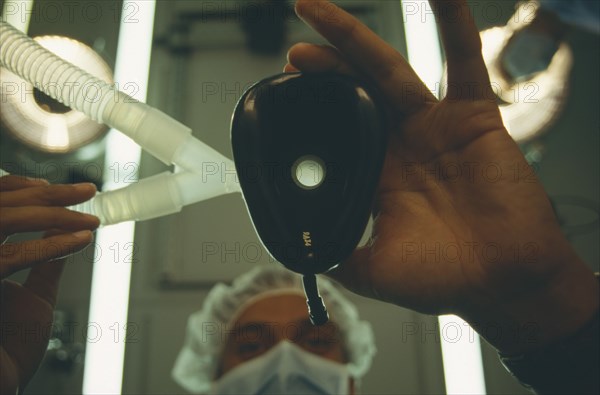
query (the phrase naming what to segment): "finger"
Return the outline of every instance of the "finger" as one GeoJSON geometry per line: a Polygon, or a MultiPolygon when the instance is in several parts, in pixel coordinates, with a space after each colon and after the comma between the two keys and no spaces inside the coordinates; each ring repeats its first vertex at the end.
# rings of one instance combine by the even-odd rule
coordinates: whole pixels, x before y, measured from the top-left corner
{"type": "Polygon", "coordinates": [[[284,73],[293,73],[301,71],[290,64],[288,62],[284,67],[283,69],[284,73]]]}
{"type": "MultiPolygon", "coordinates": [[[[91,231],[85,229],[84,231],[54,236],[39,240],[34,240],[18,243],[12,243],[3,245],[0,249],[0,279],[8,276],[16,272],[40,263],[68,256],[82,249],[91,242],[93,237],[91,231]]],[[[55,275],[60,275],[58,267],[47,269],[55,275]]],[[[45,274],[45,270],[42,270],[41,274],[45,274]]],[[[36,281],[36,274],[33,280],[36,281]]]]}
{"type": "Polygon", "coordinates": [[[54,307],[56,302],[60,280],[65,264],[65,259],[58,259],[41,263],[32,267],[23,286],[29,289],[39,297],[54,307]]]}
{"type": "Polygon", "coordinates": [[[323,0],[298,0],[296,4],[296,12],[300,18],[310,25],[340,51],[343,56],[364,75],[368,75],[387,98],[399,111],[404,113],[417,111],[424,103],[436,100],[433,95],[424,85],[405,59],[394,49],[355,18],[331,3],[323,0]],[[405,94],[409,90],[410,95],[405,94]]]}
{"type": "Polygon", "coordinates": [[[306,72],[334,72],[352,75],[357,75],[356,71],[345,61],[339,51],[331,46],[319,45],[301,43],[293,46],[288,52],[288,62],[299,70],[306,72]]]}
{"type": "Polygon", "coordinates": [[[83,202],[93,197],[96,192],[95,184],[87,183],[70,185],[54,185],[40,186],[32,188],[22,189],[2,193],[2,207],[27,206],[67,206],[83,202]]]}
{"type": "Polygon", "coordinates": [[[99,219],[94,216],[73,211],[60,207],[0,207],[0,229],[2,234],[6,236],[23,232],[44,231],[50,229],[59,229],[65,231],[92,230],[96,229],[100,223],[99,219]]]}
{"type": "MultiPolygon", "coordinates": [[[[29,273],[27,278],[23,286],[29,289],[39,297],[47,302],[53,307],[55,307],[60,280],[65,264],[65,259],[58,259],[47,262],[34,266],[29,273]]],[[[64,234],[57,231],[49,231],[44,236],[44,240],[56,236],[64,234]]]]}
{"type": "Polygon", "coordinates": [[[355,293],[366,297],[378,299],[379,296],[372,283],[369,269],[368,260],[370,253],[370,248],[365,246],[356,249],[349,258],[333,269],[324,274],[326,276],[334,280],[339,283],[347,289],[355,293]]]}
{"type": "Polygon", "coordinates": [[[11,191],[26,188],[45,186],[49,185],[49,182],[43,179],[37,179],[19,176],[13,175],[6,176],[0,177],[0,192],[11,191]]]}
{"type": "Polygon", "coordinates": [[[465,0],[431,0],[430,2],[436,16],[441,33],[448,66],[448,82],[454,89],[448,89],[448,99],[476,100],[495,97],[492,93],[489,77],[483,58],[481,48],[481,37],[465,0]]]}

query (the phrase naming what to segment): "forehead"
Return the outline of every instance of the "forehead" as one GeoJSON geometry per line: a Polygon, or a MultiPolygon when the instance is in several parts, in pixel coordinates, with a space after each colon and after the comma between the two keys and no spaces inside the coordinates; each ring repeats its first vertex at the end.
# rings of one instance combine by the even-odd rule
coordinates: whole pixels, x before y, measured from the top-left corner
{"type": "Polygon", "coordinates": [[[289,323],[302,321],[308,319],[308,312],[305,297],[298,293],[282,293],[284,294],[269,295],[259,299],[247,306],[238,316],[235,324],[240,325],[253,322],[266,322],[289,323]]]}

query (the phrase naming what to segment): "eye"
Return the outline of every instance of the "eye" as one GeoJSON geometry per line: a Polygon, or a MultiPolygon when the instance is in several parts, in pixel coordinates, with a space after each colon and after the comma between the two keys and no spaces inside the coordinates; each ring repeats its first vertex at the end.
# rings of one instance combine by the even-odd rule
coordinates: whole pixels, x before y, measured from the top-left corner
{"type": "Polygon", "coordinates": [[[330,347],[330,342],[327,341],[321,338],[309,338],[307,342],[309,346],[316,348],[330,347]]]}
{"type": "Polygon", "coordinates": [[[261,354],[266,350],[266,346],[259,342],[243,342],[238,344],[236,348],[236,353],[239,358],[246,360],[253,358],[261,354]]]}
{"type": "Polygon", "coordinates": [[[305,349],[305,350],[321,356],[331,353],[339,348],[342,349],[342,344],[337,326],[332,323],[325,324],[327,325],[316,327],[311,325],[306,328],[301,339],[298,340],[298,345],[305,349]]]}
{"type": "Polygon", "coordinates": [[[327,352],[333,348],[335,344],[332,339],[328,339],[320,336],[312,336],[312,335],[302,340],[302,347],[308,351],[317,354],[323,354],[327,352]]]}

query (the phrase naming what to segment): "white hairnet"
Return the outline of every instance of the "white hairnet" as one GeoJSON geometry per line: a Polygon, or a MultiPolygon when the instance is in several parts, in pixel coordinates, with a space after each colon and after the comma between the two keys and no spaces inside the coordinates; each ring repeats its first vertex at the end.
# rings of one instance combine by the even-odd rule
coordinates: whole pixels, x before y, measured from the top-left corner
{"type": "MultiPolygon", "coordinates": [[[[209,391],[214,380],[224,344],[227,340],[223,336],[224,330],[243,309],[248,306],[248,301],[265,292],[269,293],[278,290],[290,289],[302,290],[302,277],[278,265],[261,265],[235,279],[230,286],[220,283],[214,286],[207,296],[201,310],[192,314],[188,320],[186,338],[172,371],[172,376],[177,383],[192,393],[204,393],[209,391]]],[[[368,322],[360,320],[356,308],[327,279],[320,277],[318,282],[320,293],[333,320],[338,325],[349,361],[347,365],[350,374],[356,378],[362,377],[369,369],[376,350],[372,328],[368,322]]]]}

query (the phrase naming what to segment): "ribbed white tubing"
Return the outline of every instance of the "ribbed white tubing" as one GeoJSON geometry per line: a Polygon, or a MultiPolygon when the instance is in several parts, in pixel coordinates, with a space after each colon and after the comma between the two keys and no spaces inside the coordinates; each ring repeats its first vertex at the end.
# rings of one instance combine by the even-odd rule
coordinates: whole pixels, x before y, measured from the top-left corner
{"type": "Polygon", "coordinates": [[[232,161],[191,135],[191,129],[158,110],[136,100],[112,86],[53,54],[33,40],[4,21],[0,21],[0,64],[4,67],[23,78],[51,97],[74,109],[82,112],[94,120],[112,127],[124,133],[150,153],[165,163],[178,165],[186,171],[177,174],[163,173],[131,185],[122,189],[99,194],[92,200],[70,208],[97,215],[103,226],[130,220],[142,220],[154,218],[180,211],[182,206],[240,190],[236,179],[215,176],[214,169],[234,171],[234,165],[232,161]]]}
{"type": "Polygon", "coordinates": [[[132,98],[109,84],[93,76],[76,66],[60,58],[6,22],[0,21],[0,36],[2,40],[0,47],[0,58],[2,66],[23,78],[48,95],[66,105],[85,114],[92,119],[121,131],[163,162],[170,164],[175,161],[175,153],[191,133],[191,129],[153,108],[132,98]]]}

